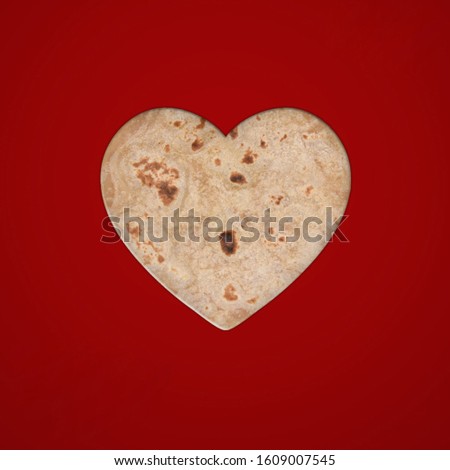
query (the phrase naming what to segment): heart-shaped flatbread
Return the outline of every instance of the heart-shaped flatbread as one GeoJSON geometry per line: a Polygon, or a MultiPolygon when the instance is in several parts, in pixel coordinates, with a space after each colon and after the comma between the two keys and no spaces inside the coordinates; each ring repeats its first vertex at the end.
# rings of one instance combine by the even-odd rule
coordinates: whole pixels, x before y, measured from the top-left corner
{"type": "Polygon", "coordinates": [[[241,323],[278,295],[308,267],[326,245],[344,212],[350,192],[350,168],[345,149],[336,135],[324,122],[307,112],[290,108],[273,109],[254,115],[241,123],[226,136],[212,124],[197,115],[179,109],[163,108],[145,112],[128,121],[117,133],[108,146],[103,161],[101,175],[102,192],[107,211],[116,229],[129,249],[148,272],[181,301],[217,327],[228,330],[241,323]]]}

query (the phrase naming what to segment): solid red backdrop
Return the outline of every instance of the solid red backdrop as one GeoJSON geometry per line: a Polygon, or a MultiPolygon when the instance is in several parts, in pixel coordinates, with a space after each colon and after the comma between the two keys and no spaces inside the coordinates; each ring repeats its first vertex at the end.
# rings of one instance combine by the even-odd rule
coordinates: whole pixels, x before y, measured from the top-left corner
{"type": "Polygon", "coordinates": [[[443,1],[314,2],[298,1],[164,1],[112,2],[83,0],[78,2],[3,2],[1,9],[1,179],[3,271],[0,340],[0,444],[1,448],[449,448],[450,442],[448,238],[449,185],[448,118],[450,73],[448,3],[443,1]],[[179,107],[202,115],[226,132],[248,116],[271,107],[291,106],[311,111],[332,126],[347,148],[352,168],[352,192],[347,212],[351,216],[341,227],[351,243],[333,242],[290,288],[244,324],[227,333],[216,329],[175,299],[145,272],[122,244],[100,244],[102,218],[106,215],[100,192],[100,167],[104,150],[119,127],[140,111],[163,106],[179,107]]]}

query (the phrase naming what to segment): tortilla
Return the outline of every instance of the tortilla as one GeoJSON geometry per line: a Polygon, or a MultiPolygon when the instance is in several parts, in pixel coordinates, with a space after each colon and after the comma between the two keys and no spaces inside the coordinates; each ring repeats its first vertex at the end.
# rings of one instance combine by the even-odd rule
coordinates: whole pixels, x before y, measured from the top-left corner
{"type": "Polygon", "coordinates": [[[290,108],[273,109],[255,115],[242,122],[225,136],[213,125],[199,116],[179,109],[161,108],[142,113],[128,121],[117,133],[109,144],[102,163],[101,184],[104,202],[108,213],[123,241],[143,267],[177,298],[214,325],[225,330],[233,328],[251,316],[279,294],[305,270],[325,247],[346,207],[350,191],[350,167],[346,152],[338,137],[324,122],[308,112],[290,108]],[[179,217],[190,217],[191,223],[183,222],[176,226],[171,222],[178,209],[179,217]],[[277,222],[261,222],[268,209],[277,222]],[[279,225],[282,217],[290,217],[284,225],[279,225]],[[234,217],[234,222],[228,228],[225,223],[234,217]]]}

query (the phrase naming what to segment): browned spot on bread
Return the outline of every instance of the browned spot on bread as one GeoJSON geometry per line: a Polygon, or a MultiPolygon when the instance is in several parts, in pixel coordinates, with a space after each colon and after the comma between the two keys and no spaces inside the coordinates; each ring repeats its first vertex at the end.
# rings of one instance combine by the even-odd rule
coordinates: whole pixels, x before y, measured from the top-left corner
{"type": "Polygon", "coordinates": [[[148,158],[143,158],[138,162],[133,163],[133,166],[137,168],[140,166],[145,164],[148,163],[148,158]]]}
{"type": "Polygon", "coordinates": [[[259,122],[261,119],[259,115],[257,115],[256,118],[259,122]]]}
{"type": "Polygon", "coordinates": [[[267,148],[267,142],[265,142],[262,138],[260,142],[260,147],[263,148],[267,148]]]}
{"type": "Polygon", "coordinates": [[[143,258],[144,264],[151,264],[152,259],[150,255],[144,255],[143,258]]]}
{"type": "Polygon", "coordinates": [[[200,149],[204,144],[202,139],[198,137],[192,142],[192,143],[191,147],[193,151],[196,151],[200,149]]]}
{"type": "Polygon", "coordinates": [[[273,235],[275,230],[274,229],[273,227],[269,227],[269,234],[273,235]]]}
{"type": "Polygon", "coordinates": [[[285,135],[280,139],[280,142],[285,140],[287,138],[287,134],[283,134],[285,135]]]}
{"type": "Polygon", "coordinates": [[[137,173],[137,177],[143,182],[143,177],[147,176],[151,176],[156,179],[165,177],[177,179],[179,176],[179,171],[175,168],[170,168],[164,163],[154,161],[145,165],[144,169],[140,169],[137,173]]]}
{"type": "Polygon", "coordinates": [[[155,245],[151,240],[147,240],[145,243],[146,245],[151,246],[154,251],[157,252],[158,250],[158,249],[155,245]]]}
{"type": "Polygon", "coordinates": [[[158,255],[158,259],[157,257],[159,263],[160,263],[164,262],[165,258],[161,255],[158,255]]]}
{"type": "Polygon", "coordinates": [[[225,288],[224,293],[224,298],[229,301],[235,301],[239,298],[238,297],[236,294],[236,290],[232,284],[228,284],[225,288]]]}
{"type": "Polygon", "coordinates": [[[183,122],[182,124],[182,121],[175,121],[173,124],[174,126],[178,128],[182,126],[183,122]]]}
{"type": "Polygon", "coordinates": [[[252,298],[248,300],[247,299],[247,303],[251,304],[255,304],[257,300],[257,297],[254,297],[252,298]]]}
{"type": "Polygon", "coordinates": [[[221,160],[218,158],[217,157],[214,161],[214,162],[216,166],[220,166],[221,164],[221,160]]]}
{"type": "Polygon", "coordinates": [[[284,242],[285,241],[285,237],[284,236],[280,236],[282,237],[279,237],[279,241],[284,242]]]}
{"type": "Polygon", "coordinates": [[[308,135],[307,134],[304,134],[302,135],[303,139],[306,139],[304,140],[308,139],[308,135]]]}
{"type": "Polygon", "coordinates": [[[130,223],[127,223],[127,230],[131,236],[132,235],[134,237],[139,237],[140,233],[140,230],[139,225],[136,225],[132,227],[131,228],[130,223]]]}
{"type": "Polygon", "coordinates": [[[247,164],[252,164],[258,156],[258,155],[249,148],[245,153],[243,158],[242,158],[241,162],[247,164]]]}
{"type": "Polygon", "coordinates": [[[178,192],[178,188],[172,184],[166,181],[160,181],[155,184],[158,190],[158,194],[164,205],[168,205],[175,199],[178,192]]]}
{"type": "Polygon", "coordinates": [[[206,120],[205,119],[201,117],[200,119],[200,123],[196,126],[196,129],[202,129],[206,126],[205,125],[206,120]]]}
{"type": "Polygon", "coordinates": [[[164,148],[164,149],[166,153],[170,152],[170,145],[168,144],[166,144],[164,148]]]}
{"type": "Polygon", "coordinates": [[[320,162],[316,157],[314,160],[317,166],[323,171],[324,169],[322,162],[320,162]]]}
{"type": "Polygon", "coordinates": [[[162,163],[157,161],[152,161],[154,162],[146,163],[144,167],[144,171],[159,171],[163,166],[163,164],[162,163]]]}
{"type": "Polygon", "coordinates": [[[272,201],[277,205],[280,205],[281,202],[284,198],[285,197],[280,195],[278,196],[271,196],[272,201]]]}
{"type": "Polygon", "coordinates": [[[169,205],[175,198],[178,192],[178,188],[175,184],[175,180],[179,179],[179,173],[178,169],[168,167],[165,163],[154,161],[145,164],[144,168],[137,171],[136,175],[143,185],[156,188],[159,196],[164,205],[169,205]]]}
{"type": "Polygon", "coordinates": [[[247,183],[245,176],[238,172],[235,171],[231,173],[230,177],[230,181],[231,181],[234,183],[240,184],[244,184],[247,183]]]}
{"type": "Polygon", "coordinates": [[[145,185],[149,187],[152,187],[154,184],[154,179],[152,175],[144,173],[144,171],[140,170],[139,170],[137,174],[138,179],[139,178],[143,185],[145,185]]]}
{"type": "Polygon", "coordinates": [[[313,189],[313,186],[307,186],[306,191],[305,189],[305,193],[308,197],[313,189]]]}
{"type": "Polygon", "coordinates": [[[238,136],[238,127],[236,127],[229,132],[231,133],[229,133],[232,139],[236,139],[238,136]]]}
{"type": "Polygon", "coordinates": [[[235,230],[228,230],[228,231],[222,232],[219,237],[221,248],[225,255],[229,256],[236,253],[238,246],[235,230]]]}

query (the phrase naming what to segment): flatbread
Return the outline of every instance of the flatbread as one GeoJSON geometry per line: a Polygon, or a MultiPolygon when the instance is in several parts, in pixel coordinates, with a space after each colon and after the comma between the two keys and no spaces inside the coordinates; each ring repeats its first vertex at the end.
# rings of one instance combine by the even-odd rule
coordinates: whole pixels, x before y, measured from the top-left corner
{"type": "MultiPolygon", "coordinates": [[[[109,144],[102,163],[101,186],[106,209],[123,241],[143,267],[181,301],[214,325],[225,330],[231,329],[248,318],[279,294],[305,270],[323,249],[344,212],[350,192],[350,167],[345,149],[336,135],[324,122],[307,112],[290,108],[273,109],[255,115],[242,122],[226,136],[212,124],[197,115],[179,109],[163,108],[145,112],[128,121],[117,133],[109,144]],[[177,209],[181,217],[193,212],[198,221],[191,218],[191,238],[187,223],[181,223],[176,230],[170,220],[177,209]],[[215,217],[223,222],[223,230],[204,236],[205,219],[215,217]],[[261,221],[268,208],[277,221],[269,226],[261,221]],[[253,235],[247,227],[256,227],[260,236],[256,241],[248,241],[253,235]],[[294,236],[294,228],[300,229],[301,235],[297,241],[288,241],[294,236]],[[277,225],[282,217],[292,217],[284,227],[277,225]],[[240,219],[229,228],[224,225],[232,217],[240,219]],[[155,241],[155,236],[166,235],[167,241],[155,241]],[[258,223],[249,222],[248,217],[258,217],[258,223]],[[167,229],[163,230],[163,217],[167,218],[167,229]],[[149,238],[149,219],[154,225],[149,238]],[[306,237],[304,228],[305,220],[309,221],[306,237]],[[129,217],[139,217],[143,225],[129,217]]],[[[210,230],[219,227],[208,219],[210,230]]]]}

